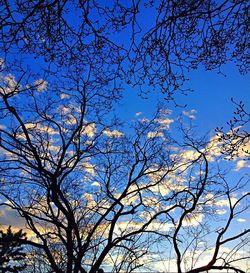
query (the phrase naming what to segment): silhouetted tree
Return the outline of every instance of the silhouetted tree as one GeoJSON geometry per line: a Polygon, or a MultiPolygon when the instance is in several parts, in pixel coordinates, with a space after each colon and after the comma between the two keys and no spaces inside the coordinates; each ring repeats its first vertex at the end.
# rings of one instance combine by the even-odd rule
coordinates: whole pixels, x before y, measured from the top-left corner
{"type": "Polygon", "coordinates": [[[1,207],[15,210],[24,221],[30,233],[27,241],[19,240],[31,249],[34,258],[33,268],[37,265],[40,271],[60,273],[95,273],[102,265],[108,265],[116,272],[132,272],[141,267],[152,258],[157,244],[167,243],[161,254],[169,253],[170,245],[174,247],[171,256],[179,273],[183,272],[184,264],[191,273],[219,269],[230,269],[241,272],[236,262],[249,258],[249,253],[239,254],[235,253],[249,243],[249,229],[230,234],[230,227],[238,215],[243,215],[249,207],[249,192],[245,191],[245,179],[232,185],[226,181],[225,173],[210,168],[211,162],[216,159],[212,152],[212,146],[205,140],[193,139],[188,130],[182,129],[183,142],[171,136],[169,129],[172,120],[168,118],[168,112],[158,109],[152,120],[140,119],[129,128],[129,136],[124,133],[125,129],[118,119],[111,117],[112,104],[122,96],[121,90],[128,84],[139,89],[141,95],[152,89],[160,90],[168,100],[174,99],[175,91],[185,92],[183,85],[186,80],[186,72],[203,65],[207,70],[216,69],[220,71],[221,66],[228,61],[236,61],[242,74],[248,71],[247,56],[248,0],[204,1],[174,0],[152,1],[93,1],[70,0],[38,1],[1,1],[0,26],[0,47],[4,55],[0,61],[0,192],[2,199],[1,207]],[[226,204],[227,208],[222,220],[216,212],[220,204],[226,204]],[[225,257],[223,249],[229,243],[236,247],[225,257]],[[212,244],[199,245],[198,240],[208,242],[211,237],[216,238],[212,244]],[[204,261],[203,255],[207,250],[211,255],[208,262],[204,261]],[[243,192],[243,196],[234,197],[237,191],[243,192]],[[218,223],[211,227],[209,222],[218,223]]]}
{"type": "Polygon", "coordinates": [[[213,144],[203,139],[194,139],[192,130],[180,124],[179,133],[182,132],[182,137],[173,138],[169,126],[173,121],[169,116],[169,111],[158,109],[152,119],[140,119],[131,126],[129,135],[125,134],[126,128],[116,120],[112,118],[108,107],[113,98],[106,90],[93,88],[92,81],[70,71],[64,75],[63,81],[57,80],[58,75],[50,76],[48,83],[43,79],[32,79],[32,75],[19,72],[20,78],[16,79],[13,74],[2,72],[0,95],[1,124],[0,159],[0,193],[2,197],[2,208],[14,209],[24,220],[29,231],[29,237],[25,245],[34,248],[34,257],[41,255],[38,262],[46,272],[66,273],[94,273],[103,265],[110,266],[114,272],[132,272],[141,267],[152,259],[157,260],[154,247],[163,244],[161,256],[170,254],[178,272],[200,272],[217,269],[231,269],[237,272],[241,272],[236,262],[250,258],[248,253],[240,252],[249,242],[250,228],[242,229],[232,232],[231,227],[236,219],[249,209],[249,193],[246,189],[247,178],[228,183],[225,175],[222,171],[214,169],[216,158],[213,151],[213,144]],[[223,250],[229,243],[232,249],[226,257],[223,250]],[[222,206],[227,206],[221,214],[216,212],[222,206]],[[208,262],[203,256],[208,254],[208,262]],[[212,237],[214,241],[208,244],[212,237]]]}
{"type": "Polygon", "coordinates": [[[59,1],[34,1],[1,1],[1,17],[0,47],[7,56],[18,51],[18,56],[28,56],[44,59],[52,69],[72,66],[78,67],[81,72],[88,71],[90,66],[95,70],[96,77],[111,82],[115,81],[117,86],[121,80],[133,86],[139,86],[142,93],[150,89],[160,90],[165,93],[167,99],[172,99],[175,92],[184,91],[183,84],[186,79],[186,72],[201,65],[208,70],[215,69],[220,70],[221,65],[229,61],[235,61],[239,67],[240,72],[245,73],[249,70],[247,59],[248,37],[248,16],[249,0],[227,0],[223,1],[201,0],[197,1],[181,0],[162,0],[152,1],[148,0],[138,1],[112,1],[108,3],[101,1],[71,1],[67,0],[59,1]]]}
{"type": "Polygon", "coordinates": [[[2,273],[9,272],[17,273],[24,269],[26,266],[25,259],[26,255],[22,246],[25,242],[26,238],[26,234],[22,232],[22,230],[15,232],[12,231],[10,225],[6,231],[1,230],[0,233],[0,270],[2,273]]]}

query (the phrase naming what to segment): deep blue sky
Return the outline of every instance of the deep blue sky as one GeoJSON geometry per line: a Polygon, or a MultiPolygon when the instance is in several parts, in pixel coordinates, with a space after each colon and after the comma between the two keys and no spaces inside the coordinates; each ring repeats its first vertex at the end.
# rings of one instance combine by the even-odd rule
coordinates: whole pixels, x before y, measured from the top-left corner
{"type": "MultiPolygon", "coordinates": [[[[189,76],[190,81],[186,83],[185,87],[194,90],[186,96],[179,94],[175,95],[176,102],[180,105],[187,105],[185,108],[175,107],[173,103],[166,103],[166,106],[173,111],[171,118],[175,118],[183,111],[189,111],[193,109],[197,110],[196,117],[194,122],[200,135],[210,132],[210,136],[214,134],[214,128],[224,126],[226,131],[227,126],[226,122],[233,118],[233,113],[235,109],[235,105],[230,100],[232,97],[236,101],[244,100],[246,106],[246,110],[250,108],[250,81],[249,76],[240,75],[234,63],[229,63],[221,68],[222,71],[226,76],[217,73],[217,71],[205,71],[201,68],[195,71],[190,72],[189,76]]],[[[142,112],[142,116],[150,117],[155,112],[157,103],[164,100],[164,96],[159,92],[153,91],[148,95],[148,99],[143,99],[138,96],[138,89],[136,86],[134,89],[125,86],[124,96],[120,103],[115,108],[116,113],[124,120],[128,122],[134,119],[137,112],[142,112]]],[[[248,171],[249,174],[249,169],[243,168],[238,172],[233,171],[229,173],[230,181],[234,184],[238,178],[248,171]]],[[[35,62],[32,57],[26,56],[25,63],[29,63],[32,69],[39,71],[39,65],[43,63],[38,58],[35,62]]],[[[250,225],[247,215],[241,225],[241,227],[250,225]]],[[[145,14],[148,20],[145,25],[150,26],[150,16],[145,14]]],[[[234,223],[233,228],[237,229],[240,222],[234,223]]],[[[226,162],[227,168],[230,170],[231,163],[226,162]]],[[[121,32],[117,37],[118,40],[125,32],[121,32]]]]}
{"type": "MultiPolygon", "coordinates": [[[[248,110],[250,106],[250,80],[248,75],[241,75],[233,63],[230,63],[222,67],[222,70],[225,75],[219,74],[215,71],[205,71],[201,69],[189,73],[190,81],[186,83],[186,86],[195,91],[189,92],[187,96],[181,94],[177,94],[176,99],[178,104],[183,105],[187,104],[186,108],[176,107],[175,108],[173,103],[166,104],[169,109],[172,109],[174,115],[182,112],[182,111],[194,109],[197,110],[195,123],[200,131],[204,133],[214,129],[218,126],[226,126],[226,121],[230,120],[233,116],[235,105],[231,102],[231,98],[235,98],[235,101],[243,100],[248,110]]],[[[124,98],[121,105],[117,108],[123,119],[133,119],[135,112],[142,112],[147,116],[154,112],[157,101],[163,101],[163,95],[159,92],[152,91],[147,100],[137,96],[137,88],[133,89],[126,89],[124,93],[124,98]]]]}

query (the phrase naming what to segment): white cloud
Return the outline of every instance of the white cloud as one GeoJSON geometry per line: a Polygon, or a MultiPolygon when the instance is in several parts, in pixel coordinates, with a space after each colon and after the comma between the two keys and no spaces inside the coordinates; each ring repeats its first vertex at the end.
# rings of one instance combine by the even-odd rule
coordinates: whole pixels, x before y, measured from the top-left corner
{"type": "Polygon", "coordinates": [[[136,111],[135,116],[139,116],[142,115],[142,112],[137,112],[136,111]]]}
{"type": "Polygon", "coordinates": [[[83,135],[86,135],[91,138],[95,135],[96,131],[96,127],[95,123],[89,123],[91,124],[87,124],[84,128],[82,132],[83,135]]]}
{"type": "Polygon", "coordinates": [[[41,92],[47,90],[48,86],[48,82],[42,79],[39,79],[34,82],[34,83],[37,90],[37,91],[41,92]]]}
{"type": "Polygon", "coordinates": [[[186,226],[198,226],[202,221],[204,217],[204,214],[200,213],[195,213],[184,219],[183,224],[184,228],[186,226]]]}
{"type": "MultiPolygon", "coordinates": [[[[20,217],[16,211],[8,206],[2,206],[1,209],[0,217],[0,221],[1,225],[4,225],[9,226],[9,225],[17,227],[23,227],[24,223],[25,223],[24,219],[20,217]]],[[[8,201],[5,203],[9,203],[8,201]]]]}
{"type": "Polygon", "coordinates": [[[196,118],[195,114],[197,113],[197,110],[193,109],[189,111],[184,111],[182,112],[183,114],[184,115],[191,119],[195,119],[196,118]]]}
{"type": "Polygon", "coordinates": [[[193,150],[185,150],[187,151],[183,151],[181,154],[181,158],[189,160],[193,160],[197,159],[200,155],[197,151],[193,150]]]}
{"type": "MultiPolygon", "coordinates": [[[[214,204],[219,207],[225,207],[223,206],[229,207],[229,200],[227,199],[222,199],[220,200],[219,200],[214,204]]],[[[231,199],[232,206],[233,205],[238,201],[237,198],[233,197],[231,199]]]]}
{"type": "Polygon", "coordinates": [[[70,113],[71,111],[72,113],[72,108],[70,107],[64,106],[62,105],[58,107],[57,110],[60,114],[65,115],[70,113]]]}
{"type": "Polygon", "coordinates": [[[243,168],[250,168],[250,164],[245,160],[241,160],[237,161],[237,163],[235,169],[237,171],[241,170],[243,168]]]}
{"type": "MultiPolygon", "coordinates": [[[[171,185],[168,184],[171,184],[166,182],[162,184],[153,185],[155,186],[150,187],[150,190],[156,193],[160,193],[162,195],[160,196],[165,196],[170,193],[170,189],[172,189],[174,188],[174,186],[171,188],[171,185]]],[[[153,178],[153,177],[154,176],[150,177],[153,178]]],[[[159,179],[160,181],[160,178],[159,179]]]]}
{"type": "Polygon", "coordinates": [[[168,231],[175,226],[171,223],[159,222],[151,222],[149,226],[148,225],[147,230],[154,231],[162,231],[160,232],[168,231]]]}
{"type": "MultiPolygon", "coordinates": [[[[53,128],[48,126],[44,126],[38,123],[39,124],[30,123],[26,123],[25,125],[27,129],[30,129],[39,131],[43,133],[48,133],[50,135],[55,135],[59,133],[54,129],[53,128]]],[[[22,137],[21,134],[20,137],[22,137]]]]}
{"type": "Polygon", "coordinates": [[[150,120],[146,118],[143,118],[139,120],[143,123],[148,123],[150,120]]]}
{"type": "Polygon", "coordinates": [[[117,130],[113,130],[111,131],[108,129],[107,129],[103,131],[103,134],[111,138],[115,138],[122,137],[124,134],[121,132],[117,130]]]}
{"type": "Polygon", "coordinates": [[[63,93],[60,94],[60,95],[61,100],[62,99],[67,99],[71,97],[67,94],[63,93]]]}
{"type": "MultiPolygon", "coordinates": [[[[214,135],[216,136],[212,136],[206,148],[207,153],[208,151],[207,158],[210,161],[214,161],[216,156],[217,157],[222,155],[222,146],[223,144],[223,149],[230,150],[230,145],[237,143],[240,139],[238,138],[234,139],[229,143],[227,144],[221,140],[219,135],[214,135]]],[[[233,160],[238,160],[236,166],[234,170],[238,171],[242,168],[249,168],[250,166],[247,162],[239,158],[245,158],[246,154],[245,151],[250,150],[250,140],[245,141],[247,142],[241,143],[241,144],[237,149],[238,153],[238,157],[233,157],[233,160]]],[[[232,135],[229,131],[228,136],[232,135]]],[[[234,130],[237,128],[233,129],[234,130]]]]}
{"type": "Polygon", "coordinates": [[[217,211],[216,209],[216,214],[221,215],[223,215],[227,213],[227,210],[225,209],[218,209],[217,211]]]}
{"type": "Polygon", "coordinates": [[[19,90],[19,86],[16,81],[14,76],[10,74],[8,75],[3,77],[1,76],[0,80],[5,86],[2,88],[1,89],[0,93],[4,95],[11,94],[11,93],[16,94],[19,90]]]}
{"type": "Polygon", "coordinates": [[[73,125],[77,124],[77,118],[73,115],[70,114],[70,116],[69,114],[65,120],[65,124],[69,125],[73,125]]]}
{"type": "Polygon", "coordinates": [[[168,109],[161,109],[160,111],[160,115],[163,116],[169,115],[172,114],[172,110],[168,109]]]}
{"type": "Polygon", "coordinates": [[[158,131],[159,132],[148,132],[147,137],[149,138],[162,137],[165,135],[163,133],[158,131]]]}
{"type": "Polygon", "coordinates": [[[236,221],[241,223],[242,222],[246,222],[246,219],[242,218],[238,218],[236,221]]]}
{"type": "Polygon", "coordinates": [[[88,208],[94,208],[97,204],[93,197],[93,195],[89,193],[84,193],[83,197],[84,197],[87,203],[88,208]]]}
{"type": "Polygon", "coordinates": [[[4,61],[1,57],[0,60],[0,69],[3,69],[5,64],[4,65],[4,61]]]}
{"type": "Polygon", "coordinates": [[[167,129],[171,126],[169,125],[174,122],[174,121],[175,120],[166,118],[164,119],[157,119],[156,121],[161,125],[162,129],[167,129]]]}
{"type": "Polygon", "coordinates": [[[95,166],[91,164],[88,162],[83,162],[83,164],[82,164],[85,171],[90,174],[93,175],[95,174],[95,166]]]}
{"type": "Polygon", "coordinates": [[[91,185],[96,187],[100,187],[100,183],[96,181],[91,184],[91,185]]]}

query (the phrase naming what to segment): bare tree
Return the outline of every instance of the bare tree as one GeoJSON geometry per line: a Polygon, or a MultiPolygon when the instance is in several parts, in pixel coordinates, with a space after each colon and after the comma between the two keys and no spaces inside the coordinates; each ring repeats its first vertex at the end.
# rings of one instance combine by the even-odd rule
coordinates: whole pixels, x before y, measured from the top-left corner
{"type": "Polygon", "coordinates": [[[202,65],[208,70],[215,69],[219,71],[221,66],[228,61],[235,61],[239,67],[240,72],[245,73],[249,70],[247,59],[248,37],[249,26],[248,21],[248,12],[249,4],[247,0],[234,0],[217,1],[207,0],[191,1],[187,0],[137,1],[132,0],[123,2],[115,1],[107,5],[102,1],[29,1],[24,0],[20,1],[1,1],[1,34],[0,47],[7,57],[16,52],[24,58],[28,56],[45,60],[44,67],[78,67],[80,72],[87,70],[91,64],[97,78],[101,78],[106,81],[126,82],[132,86],[139,85],[141,93],[146,93],[150,89],[160,90],[165,93],[167,99],[173,99],[173,94],[178,91],[186,92],[183,85],[187,77],[186,73],[190,70],[202,65]]]}
{"type": "Polygon", "coordinates": [[[223,130],[223,128],[218,128],[216,129],[218,137],[218,141],[221,142],[222,153],[230,159],[233,159],[239,157],[243,158],[245,160],[250,160],[250,134],[248,128],[250,120],[250,115],[242,101],[238,103],[232,99],[232,101],[236,106],[233,119],[227,122],[228,127],[228,131],[223,130]]]}
{"type": "MultiPolygon", "coordinates": [[[[106,92],[106,82],[92,82],[92,76],[95,71],[90,70],[88,78],[69,68],[59,79],[57,74],[48,76],[47,81],[43,79],[33,79],[32,74],[21,70],[17,71],[18,79],[8,72],[2,72],[0,95],[1,122],[0,141],[1,206],[15,211],[25,222],[29,235],[25,244],[34,250],[33,255],[45,272],[94,273],[101,267],[108,266],[115,272],[133,272],[154,257],[155,247],[162,242],[171,243],[174,248],[174,257],[178,273],[184,272],[186,265],[190,273],[219,269],[231,269],[237,272],[241,272],[235,261],[249,258],[249,252],[240,257],[232,253],[239,252],[249,241],[250,228],[230,234],[230,227],[237,217],[244,214],[249,208],[249,192],[245,192],[243,180],[231,186],[222,172],[213,170],[212,163],[216,158],[212,156],[208,143],[203,139],[194,141],[190,130],[183,130],[184,141],[177,141],[170,134],[169,127],[172,121],[168,116],[169,112],[159,109],[151,120],[141,119],[130,128],[131,134],[127,136],[118,120],[111,117],[109,103],[114,101],[116,93],[106,92]],[[228,206],[227,216],[221,225],[208,227],[207,220],[217,220],[216,209],[220,206],[220,202],[227,202],[228,206]],[[196,252],[199,240],[210,240],[208,234],[216,234],[215,240],[209,247],[204,245],[200,252],[196,252]],[[207,248],[213,252],[208,263],[199,264],[207,248]],[[221,250],[229,243],[234,243],[235,248],[225,257],[221,250]],[[193,256],[191,262],[186,258],[190,256],[190,250],[193,256]],[[243,196],[236,196],[236,192],[243,192],[243,196]],[[226,201],[222,199],[226,193],[226,201]]],[[[165,250],[165,256],[169,251],[169,244],[165,250]]]]}
{"type": "MultiPolygon", "coordinates": [[[[241,272],[236,262],[249,258],[249,254],[237,254],[249,243],[249,228],[230,235],[230,228],[238,215],[243,215],[249,207],[249,192],[235,198],[237,191],[245,191],[243,182],[233,184],[226,181],[225,173],[212,169],[210,145],[204,140],[193,140],[187,131],[183,131],[184,141],[178,141],[170,135],[167,113],[159,109],[152,120],[142,119],[131,126],[129,135],[125,135],[125,128],[111,113],[112,105],[120,96],[124,83],[139,87],[140,94],[145,94],[149,88],[162,90],[168,100],[173,99],[176,91],[186,92],[183,86],[188,71],[202,65],[207,69],[219,69],[228,61],[236,61],[242,74],[248,71],[247,58],[248,0],[204,1],[114,1],[108,5],[101,1],[1,1],[0,27],[1,33],[0,46],[5,55],[0,60],[0,120],[0,158],[1,208],[14,210],[25,222],[29,235],[25,245],[35,260],[26,270],[41,272],[94,273],[103,265],[109,266],[113,272],[132,272],[157,258],[156,245],[166,242],[166,248],[160,255],[166,255],[173,246],[173,256],[178,272],[188,271],[193,273],[217,269],[230,269],[241,272]],[[215,212],[226,193],[228,208],[221,225],[210,227],[206,221],[201,221],[202,215],[211,221],[222,219],[215,212]],[[234,244],[226,258],[222,248],[229,243],[234,244]],[[212,255],[207,263],[201,263],[207,249],[212,255]],[[212,244],[200,246],[200,241],[208,242],[211,237],[216,238],[212,244]],[[23,66],[27,64],[32,65],[32,70],[40,73],[34,74],[23,66]],[[24,59],[33,58],[36,66],[24,59]],[[8,66],[6,60],[12,63],[8,66]]],[[[245,116],[235,122],[242,122],[245,116]]]]}

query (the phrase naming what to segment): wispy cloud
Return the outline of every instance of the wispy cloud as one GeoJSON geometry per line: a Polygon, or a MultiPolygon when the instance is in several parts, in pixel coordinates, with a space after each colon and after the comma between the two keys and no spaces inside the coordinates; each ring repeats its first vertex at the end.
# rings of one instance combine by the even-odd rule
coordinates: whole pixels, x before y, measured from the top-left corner
{"type": "Polygon", "coordinates": [[[137,112],[136,111],[135,116],[141,116],[142,114],[142,112],[137,112]]]}
{"type": "Polygon", "coordinates": [[[184,111],[182,112],[184,116],[186,116],[191,119],[196,119],[195,113],[196,115],[197,111],[198,110],[193,109],[189,111],[184,111]]]}

